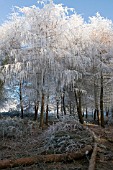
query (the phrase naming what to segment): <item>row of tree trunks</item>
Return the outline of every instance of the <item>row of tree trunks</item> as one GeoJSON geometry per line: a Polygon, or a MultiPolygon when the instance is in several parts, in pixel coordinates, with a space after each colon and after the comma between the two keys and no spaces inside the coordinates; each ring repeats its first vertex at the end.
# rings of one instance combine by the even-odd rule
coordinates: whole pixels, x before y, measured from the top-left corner
{"type": "MultiPolygon", "coordinates": [[[[45,102],[44,99],[45,101],[45,96],[43,92],[42,95],[41,106],[40,121],[40,127],[43,128],[44,122],[44,106],[45,108],[44,104],[45,106],[45,102]]],[[[65,96],[64,94],[61,98],[61,105],[62,103],[61,107],[61,111],[65,113],[63,114],[66,115],[65,99],[65,96]]],[[[35,105],[35,113],[34,120],[37,120],[38,116],[39,102],[35,105]]],[[[46,110],[46,119],[45,124],[48,125],[48,120],[49,108],[48,103],[47,101],[46,110]]],[[[59,120],[59,102],[57,99],[57,117],[59,120]]]]}
{"type": "MultiPolygon", "coordinates": [[[[95,100],[95,105],[97,109],[95,109],[94,114],[94,119],[95,121],[97,117],[98,123],[99,125],[101,121],[101,124],[101,126],[104,127],[104,120],[103,105],[103,75],[101,75],[101,86],[100,101],[100,106],[101,116],[101,120],[100,119],[99,111],[98,109],[98,105],[96,101],[95,100]]],[[[83,124],[84,120],[83,122],[83,118],[81,104],[81,92],[79,91],[77,92],[75,92],[75,98],[77,107],[77,111],[80,123],[83,124]]],[[[40,127],[43,128],[44,122],[44,94],[42,94],[41,110],[40,117],[40,127]]],[[[20,98],[21,114],[21,118],[23,118],[23,108],[22,93],[22,84],[20,80],[20,98]]],[[[35,105],[35,111],[34,120],[37,120],[38,116],[39,103],[38,101],[35,105]]],[[[64,113],[65,116],[66,114],[65,102],[64,98],[65,96],[64,93],[61,99],[62,100],[62,104],[61,108],[63,109],[64,113]]],[[[47,103],[46,110],[46,125],[48,125],[48,105],[47,103]]],[[[57,117],[59,120],[59,101],[57,101],[57,117]]],[[[87,108],[86,106],[86,108],[86,119],[88,115],[87,108]]],[[[70,103],[70,115],[71,113],[71,101],[70,103]]]]}
{"type": "MultiPolygon", "coordinates": [[[[100,117],[98,107],[97,97],[96,86],[94,85],[95,102],[95,106],[96,108],[94,112],[94,119],[95,121],[97,117],[98,123],[99,125],[101,121],[101,125],[103,128],[104,126],[104,122],[103,105],[103,76],[101,72],[101,85],[100,102],[100,107],[101,115],[101,119],[100,121],[100,117]]],[[[75,97],[77,109],[77,111],[80,123],[83,124],[84,121],[83,120],[81,101],[81,95],[82,95],[80,90],[77,92],[75,92],[75,97]]],[[[40,115],[40,127],[42,127],[43,129],[44,119],[44,95],[42,92],[41,112],[40,115]]],[[[65,115],[66,115],[65,98],[65,94],[64,92],[61,98],[61,110],[64,114],[65,115]]],[[[21,114],[21,118],[23,118],[23,109],[22,92],[22,84],[20,80],[20,100],[21,114]]],[[[35,111],[34,120],[37,120],[38,116],[39,102],[35,104],[35,111]]],[[[46,123],[48,126],[48,105],[47,103],[46,110],[46,123]]],[[[57,101],[57,117],[59,120],[59,101],[57,101]]],[[[86,119],[88,115],[87,108],[86,106],[86,108],[86,119]]],[[[70,115],[71,113],[71,101],[70,103],[70,115]]]]}
{"type": "Polygon", "coordinates": [[[90,145],[88,145],[78,151],[76,152],[67,153],[59,154],[43,155],[39,155],[31,157],[22,158],[11,160],[0,160],[0,169],[11,168],[19,166],[26,166],[31,165],[36,163],[40,163],[44,162],[42,163],[53,162],[60,162],[65,161],[63,162],[72,161],[76,159],[79,159],[85,156],[86,154],[86,152],[91,153],[92,151],[92,146],[90,145]]]}

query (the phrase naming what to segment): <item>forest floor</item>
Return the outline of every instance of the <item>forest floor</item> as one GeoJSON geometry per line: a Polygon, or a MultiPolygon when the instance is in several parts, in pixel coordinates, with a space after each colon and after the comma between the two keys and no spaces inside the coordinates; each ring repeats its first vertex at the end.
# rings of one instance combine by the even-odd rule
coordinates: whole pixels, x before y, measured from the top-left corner
{"type": "Polygon", "coordinates": [[[96,162],[96,169],[94,170],[113,170],[113,126],[107,126],[107,124],[105,128],[103,128],[99,126],[89,124],[88,126],[90,130],[94,132],[96,135],[98,140],[97,144],[98,143],[97,151],[96,162]]]}
{"type": "MultiPolygon", "coordinates": [[[[83,127],[85,128],[81,129],[81,126],[77,125],[78,126],[73,128],[75,128],[74,130],[76,131],[68,131],[68,136],[71,136],[72,138],[76,138],[76,145],[79,150],[80,148],[81,147],[77,144],[82,141],[81,146],[82,148],[84,145],[94,145],[94,142],[90,136],[91,135],[87,136],[85,129],[89,129],[92,132],[94,132],[97,138],[97,151],[96,162],[96,166],[95,170],[113,170],[113,125],[108,126],[106,124],[105,128],[101,128],[101,127],[92,123],[88,123],[83,127]]],[[[15,159],[29,157],[34,156],[38,154],[48,154],[48,149],[46,152],[45,141],[48,134],[48,133],[52,133],[52,125],[48,132],[48,128],[46,125],[43,130],[34,128],[30,133],[25,135],[21,138],[22,137],[14,138],[9,138],[5,137],[1,139],[0,140],[0,160],[10,159],[15,160],[15,159]]],[[[73,160],[72,162],[63,162],[65,161],[54,163],[56,162],[50,163],[46,163],[40,162],[42,163],[35,164],[28,166],[23,166],[21,165],[17,167],[11,168],[6,168],[6,170],[88,170],[89,162],[91,155],[89,154],[90,155],[86,155],[82,158],[77,160],[73,160]]],[[[59,137],[59,132],[57,135],[55,139],[52,139],[52,134],[51,137],[51,142],[50,146],[56,139],[56,138],[60,138],[60,142],[62,143],[65,135],[64,131],[61,131],[59,137]],[[62,136],[61,138],[62,134],[63,132],[63,138],[62,136]]]]}

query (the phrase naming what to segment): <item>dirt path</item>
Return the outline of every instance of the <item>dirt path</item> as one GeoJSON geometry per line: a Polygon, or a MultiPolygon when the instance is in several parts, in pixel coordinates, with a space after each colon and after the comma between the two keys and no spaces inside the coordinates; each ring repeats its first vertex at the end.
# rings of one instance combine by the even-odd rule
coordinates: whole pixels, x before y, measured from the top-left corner
{"type": "Polygon", "coordinates": [[[106,126],[105,128],[101,128],[100,126],[91,125],[87,126],[89,127],[89,129],[95,133],[97,137],[98,149],[96,160],[96,170],[113,170],[113,126],[108,126],[110,127],[106,126]]]}

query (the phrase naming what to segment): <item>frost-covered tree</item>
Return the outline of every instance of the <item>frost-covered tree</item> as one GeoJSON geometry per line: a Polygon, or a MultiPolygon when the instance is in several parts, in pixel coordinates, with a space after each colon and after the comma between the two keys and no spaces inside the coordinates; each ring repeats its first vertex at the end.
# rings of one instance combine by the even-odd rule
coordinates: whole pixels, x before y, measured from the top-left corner
{"type": "Polygon", "coordinates": [[[90,19],[89,23],[85,23],[83,18],[74,11],[65,7],[60,4],[56,5],[51,0],[50,2],[41,6],[41,8],[35,6],[22,8],[16,7],[16,13],[12,13],[10,20],[0,27],[0,34],[1,38],[0,45],[1,61],[8,61],[2,68],[2,72],[5,76],[5,84],[16,84],[20,85],[20,100],[22,111],[24,100],[21,98],[26,95],[27,97],[27,101],[33,105],[35,112],[34,120],[37,120],[37,115],[40,107],[40,127],[43,127],[44,121],[44,112],[46,112],[46,124],[48,124],[48,112],[51,101],[53,97],[56,101],[57,118],[59,118],[59,107],[61,101],[61,107],[65,116],[66,110],[70,103],[76,104],[79,119],[81,123],[83,123],[82,112],[83,108],[88,107],[92,107],[95,109],[95,113],[99,115],[99,107],[100,105],[101,117],[101,124],[103,127],[103,99],[104,95],[103,86],[105,78],[104,77],[104,73],[108,74],[111,70],[111,66],[109,64],[112,58],[112,42],[113,36],[112,22],[102,17],[98,14],[90,19]],[[21,93],[22,85],[26,87],[21,93]],[[69,10],[73,11],[71,15],[69,14],[69,10]],[[91,105],[87,103],[91,100],[91,105]],[[92,86],[94,90],[92,92],[92,86]],[[73,96],[69,96],[73,93],[73,96]]]}
{"type": "Polygon", "coordinates": [[[112,55],[112,40],[113,30],[113,26],[111,21],[100,16],[101,15],[97,13],[97,15],[93,17],[90,17],[90,22],[88,26],[89,28],[89,34],[91,41],[90,40],[91,46],[91,53],[89,54],[93,54],[91,56],[92,69],[94,84],[94,90],[95,108],[95,115],[97,111],[98,118],[99,120],[99,106],[100,104],[101,121],[101,125],[104,126],[104,90],[104,74],[108,74],[112,71],[111,70],[109,66],[109,63],[111,59],[112,55]],[[100,97],[100,103],[97,102],[99,102],[98,97],[99,95],[100,97]]]}

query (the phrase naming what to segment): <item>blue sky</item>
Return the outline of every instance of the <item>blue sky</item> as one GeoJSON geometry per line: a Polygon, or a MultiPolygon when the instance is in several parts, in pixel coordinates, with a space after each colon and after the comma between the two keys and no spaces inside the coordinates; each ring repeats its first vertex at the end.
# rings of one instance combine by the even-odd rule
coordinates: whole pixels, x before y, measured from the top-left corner
{"type": "MultiPolygon", "coordinates": [[[[77,13],[82,15],[87,22],[89,16],[91,16],[95,15],[96,12],[98,12],[103,16],[106,18],[111,19],[113,22],[113,0],[54,0],[54,3],[61,3],[69,7],[75,8],[75,9],[77,13]]],[[[37,5],[37,0],[0,0],[0,26],[7,18],[7,16],[11,13],[13,5],[14,6],[20,6],[18,7],[28,6],[37,5]]]]}

